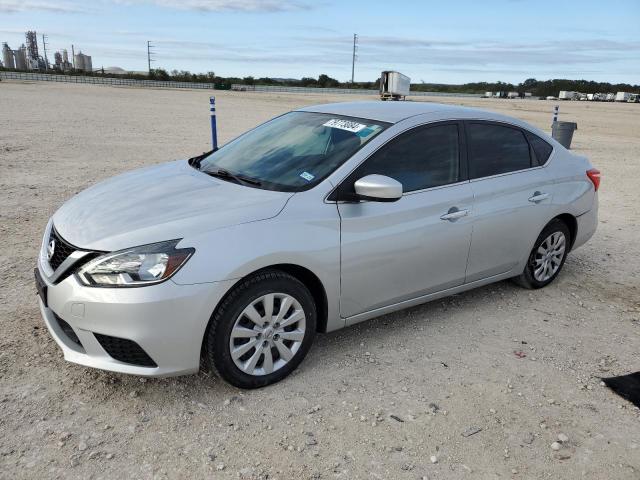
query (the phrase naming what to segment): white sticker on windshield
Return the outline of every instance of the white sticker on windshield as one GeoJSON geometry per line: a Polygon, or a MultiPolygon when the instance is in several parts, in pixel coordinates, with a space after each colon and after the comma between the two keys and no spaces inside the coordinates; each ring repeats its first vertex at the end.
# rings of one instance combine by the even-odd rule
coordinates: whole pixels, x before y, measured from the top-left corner
{"type": "Polygon", "coordinates": [[[315,176],[305,171],[306,172],[302,172],[299,176],[306,180],[310,182],[311,181],[315,178],[315,176]]]}
{"type": "Polygon", "coordinates": [[[340,129],[356,133],[366,128],[366,125],[353,121],[341,119],[332,119],[323,124],[323,126],[340,129]]]}

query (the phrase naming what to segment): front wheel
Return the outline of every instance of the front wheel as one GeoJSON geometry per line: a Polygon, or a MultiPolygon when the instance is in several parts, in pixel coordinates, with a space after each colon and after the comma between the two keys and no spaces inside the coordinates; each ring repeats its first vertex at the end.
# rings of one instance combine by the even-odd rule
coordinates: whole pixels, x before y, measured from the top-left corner
{"type": "Polygon", "coordinates": [[[560,220],[555,219],[546,226],[538,237],[530,254],[524,270],[522,274],[514,279],[515,282],[526,288],[535,289],[544,287],[552,282],[559,274],[564,264],[569,249],[570,241],[570,233],[568,228],[565,223],[560,220]]]}
{"type": "Polygon", "coordinates": [[[222,302],[212,317],[207,336],[207,354],[211,364],[221,377],[233,385],[242,388],[258,388],[277,382],[289,375],[304,359],[314,339],[316,327],[316,307],[312,296],[304,284],[289,274],[276,270],[268,270],[249,277],[236,286],[222,302]]]}

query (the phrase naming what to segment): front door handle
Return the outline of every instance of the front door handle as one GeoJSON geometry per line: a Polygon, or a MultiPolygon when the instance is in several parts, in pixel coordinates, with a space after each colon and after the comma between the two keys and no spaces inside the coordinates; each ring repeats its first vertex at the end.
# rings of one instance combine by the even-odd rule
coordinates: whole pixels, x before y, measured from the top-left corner
{"type": "Polygon", "coordinates": [[[466,210],[460,210],[456,207],[452,207],[447,213],[440,216],[440,219],[443,220],[451,221],[452,222],[467,215],[468,215],[469,211],[465,209],[466,210]]]}
{"type": "Polygon", "coordinates": [[[540,192],[541,191],[536,191],[532,196],[528,198],[529,202],[535,203],[539,203],[548,198],[549,198],[549,194],[540,192]]]}

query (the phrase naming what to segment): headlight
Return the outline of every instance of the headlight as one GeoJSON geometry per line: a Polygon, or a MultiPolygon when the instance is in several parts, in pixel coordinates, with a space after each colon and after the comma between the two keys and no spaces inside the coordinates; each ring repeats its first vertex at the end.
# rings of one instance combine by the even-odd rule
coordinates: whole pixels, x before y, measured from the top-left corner
{"type": "Polygon", "coordinates": [[[88,286],[101,287],[134,287],[159,283],[169,278],[184,265],[195,250],[191,248],[176,249],[179,239],[155,244],[146,245],[103,255],[89,262],[77,271],[77,276],[82,283],[88,286]]]}

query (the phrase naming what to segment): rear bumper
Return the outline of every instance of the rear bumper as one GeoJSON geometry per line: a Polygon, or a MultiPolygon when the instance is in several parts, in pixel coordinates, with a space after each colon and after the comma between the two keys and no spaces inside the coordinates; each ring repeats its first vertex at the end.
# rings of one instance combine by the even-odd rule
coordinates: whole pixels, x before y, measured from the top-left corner
{"type": "Polygon", "coordinates": [[[122,373],[153,377],[172,376],[197,372],[200,365],[200,354],[203,337],[210,317],[216,306],[233,281],[190,285],[178,285],[170,280],[157,285],[137,288],[92,288],[81,285],[73,275],[56,284],[49,283],[38,265],[47,286],[48,307],[40,300],[41,313],[51,335],[62,350],[67,361],[90,367],[122,373]],[[110,346],[100,342],[100,334],[136,343],[153,361],[156,366],[143,366],[118,360],[108,353],[110,346]],[[68,326],[58,320],[63,320],[68,326]]]}
{"type": "Polygon", "coordinates": [[[577,232],[575,241],[573,243],[572,249],[575,249],[585,244],[594,234],[597,228],[598,222],[598,200],[596,194],[592,209],[576,218],[577,224],[577,232]]]}

